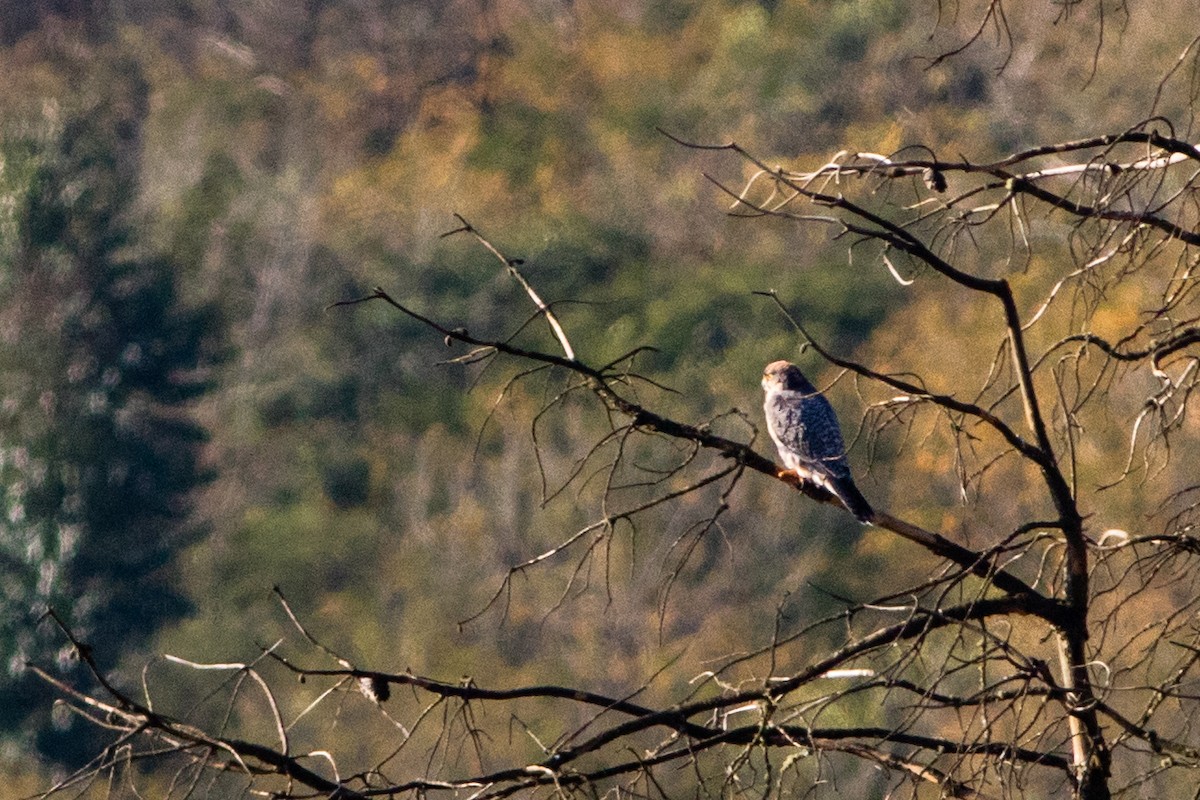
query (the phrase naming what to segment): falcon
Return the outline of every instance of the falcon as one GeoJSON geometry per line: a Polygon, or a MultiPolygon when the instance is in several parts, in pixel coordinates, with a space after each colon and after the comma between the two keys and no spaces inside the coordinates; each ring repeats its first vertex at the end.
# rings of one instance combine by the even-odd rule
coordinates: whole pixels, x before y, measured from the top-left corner
{"type": "Polygon", "coordinates": [[[781,359],[766,366],[762,380],[765,396],[764,409],[768,430],[786,470],[780,473],[780,478],[794,475],[796,479],[817,484],[831,493],[861,522],[868,523],[873,519],[874,512],[853,481],[845,454],[845,446],[836,415],[828,400],[812,385],[797,366],[781,359]]]}

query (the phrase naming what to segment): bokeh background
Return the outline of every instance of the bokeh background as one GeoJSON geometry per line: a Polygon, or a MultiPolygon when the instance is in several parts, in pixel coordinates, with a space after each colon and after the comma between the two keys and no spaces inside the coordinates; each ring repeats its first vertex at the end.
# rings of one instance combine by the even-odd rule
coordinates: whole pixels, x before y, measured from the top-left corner
{"type": "MultiPolygon", "coordinates": [[[[1159,113],[1188,138],[1195,81],[1181,73],[1160,84],[1195,32],[1193,0],[1169,0],[1128,15],[1107,3],[1006,2],[1007,21],[949,60],[933,60],[970,36],[985,4],[900,0],[618,0],[587,2],[480,0],[178,0],[0,1],[0,748],[0,775],[27,794],[96,751],[95,731],[51,707],[51,694],[23,669],[28,660],[76,675],[61,633],[39,616],[51,603],[122,685],[135,686],[156,652],[201,661],[246,661],[291,629],[270,591],[276,584],[320,639],[365,666],[501,685],[558,682],[624,696],[669,662],[679,677],[770,636],[781,613],[790,625],[931,567],[901,542],[857,534],[844,515],[755,480],[741,482],[718,529],[695,536],[715,497],[703,493],[623,529],[577,574],[578,557],[553,560],[518,578],[503,603],[486,608],[508,570],[595,519],[603,486],[581,481],[545,502],[605,429],[593,405],[568,399],[538,433],[539,469],[530,421],[559,388],[535,377],[496,399],[512,372],[438,363],[462,353],[382,304],[326,309],[379,286],[418,311],[487,337],[513,334],[533,313],[524,292],[470,236],[443,237],[460,213],[508,254],[558,310],[582,358],[598,365],[643,344],[636,368],[679,392],[649,395],[664,412],[747,439],[759,420],[759,369],[771,359],[800,357],[799,338],[770,302],[751,292],[772,289],[825,345],[881,368],[985,374],[996,342],[974,338],[991,321],[934,280],[903,288],[871,253],[853,253],[826,229],[726,216],[729,200],[704,174],[738,186],[751,172],[731,153],[686,149],[657,131],[704,143],[736,141],[770,163],[815,167],[843,149],[888,153],[913,144],[982,161],[1039,143],[1121,130],[1159,113]]],[[[1045,502],[1017,481],[1005,507],[971,505],[953,448],[923,447],[898,465],[886,440],[868,454],[856,432],[864,402],[848,379],[834,388],[864,492],[878,507],[976,545],[1045,502]]],[[[1104,525],[1127,525],[1158,501],[1119,487],[1105,495],[1104,525]]],[[[150,683],[164,707],[196,694],[193,678],[153,660],[150,683]]],[[[1123,467],[1124,434],[1097,432],[1096,462],[1123,467]]],[[[551,350],[554,341],[536,324],[522,340],[551,350]]],[[[984,267],[1004,257],[983,247],[966,265],[984,267]]],[[[804,362],[823,384],[837,374],[812,358],[804,362]]],[[[666,698],[687,680],[657,687],[666,698]]]]}

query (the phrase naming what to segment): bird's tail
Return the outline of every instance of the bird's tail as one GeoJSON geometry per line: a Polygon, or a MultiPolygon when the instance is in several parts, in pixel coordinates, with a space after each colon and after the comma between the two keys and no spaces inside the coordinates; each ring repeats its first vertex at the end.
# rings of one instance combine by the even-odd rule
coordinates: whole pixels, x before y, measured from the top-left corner
{"type": "Polygon", "coordinates": [[[833,482],[834,492],[850,512],[862,523],[867,524],[873,521],[875,513],[868,502],[851,479],[847,479],[833,482]]]}

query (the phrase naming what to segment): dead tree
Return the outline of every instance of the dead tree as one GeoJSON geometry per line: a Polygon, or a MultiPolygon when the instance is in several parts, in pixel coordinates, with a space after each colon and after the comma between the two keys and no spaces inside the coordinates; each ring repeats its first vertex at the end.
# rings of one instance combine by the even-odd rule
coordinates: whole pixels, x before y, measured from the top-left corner
{"type": "MultiPolygon", "coordinates": [[[[970,334],[995,354],[982,377],[917,362],[887,369],[808,340],[822,359],[853,376],[868,403],[865,428],[877,442],[894,435],[902,459],[917,427],[960,449],[965,516],[1018,490],[1011,482],[984,479],[998,465],[1013,464],[1047,512],[992,532],[976,521],[972,547],[879,510],[872,523],[881,535],[901,537],[924,550],[926,578],[806,624],[722,660],[664,703],[641,703],[642,685],[616,696],[560,685],[499,686],[381,670],[333,654],[286,606],[296,636],[265,647],[254,663],[174,665],[229,676],[213,695],[228,711],[203,725],[184,719],[96,673],[93,688],[70,687],[38,667],[75,712],[113,731],[114,744],[47,794],[62,797],[88,782],[133,780],[131,764],[176,764],[167,795],[182,797],[212,782],[271,797],[402,797],[818,795],[852,761],[877,765],[891,789],[907,784],[913,796],[1006,797],[1071,795],[1092,800],[1148,791],[1165,797],[1194,793],[1200,745],[1196,667],[1200,652],[1195,431],[1200,307],[1197,291],[1200,151],[1157,119],[1127,130],[1023,151],[989,164],[913,151],[894,154],[844,153],[813,169],[772,167],[738,144],[706,145],[750,166],[745,183],[719,182],[737,215],[829,228],[863,264],[891,273],[898,292],[952,291],[955,301],[989,310],[992,327],[970,334]],[[293,732],[354,702],[373,704],[384,727],[382,754],[360,764],[329,748],[296,745],[293,732]],[[1112,523],[1109,497],[1122,486],[1145,499],[1141,530],[1112,523]],[[283,674],[322,688],[300,712],[285,712],[283,674]],[[242,729],[232,711],[250,703],[270,725],[256,737],[242,729]],[[1124,437],[1122,458],[1089,443],[1101,430],[1124,437]],[[531,706],[545,711],[538,726],[522,722],[531,706]],[[833,646],[815,645],[831,628],[840,632],[833,646]],[[777,672],[783,653],[799,666],[777,672]]],[[[637,352],[599,364],[573,347],[569,327],[524,277],[520,265],[464,221],[451,233],[476,236],[527,293],[534,313],[516,336],[468,331],[428,310],[407,306],[382,289],[348,303],[383,303],[470,351],[456,362],[508,365],[514,383],[550,371],[560,383],[540,417],[574,396],[589,397],[608,431],[584,461],[606,452],[600,472],[612,486],[638,475],[649,494],[625,508],[606,501],[591,524],[565,535],[556,547],[513,566],[509,578],[551,560],[576,558],[581,566],[630,519],[699,494],[711,504],[707,524],[718,525],[743,481],[776,481],[775,492],[803,491],[815,502],[837,503],[818,487],[781,481],[777,463],[754,447],[754,435],[720,435],[710,423],[676,418],[653,380],[632,368],[637,352]],[[650,470],[630,455],[640,448],[665,450],[669,467],[650,470]],[[554,347],[528,343],[543,329],[554,347]]],[[[566,480],[585,481],[583,463],[566,480]]]]}

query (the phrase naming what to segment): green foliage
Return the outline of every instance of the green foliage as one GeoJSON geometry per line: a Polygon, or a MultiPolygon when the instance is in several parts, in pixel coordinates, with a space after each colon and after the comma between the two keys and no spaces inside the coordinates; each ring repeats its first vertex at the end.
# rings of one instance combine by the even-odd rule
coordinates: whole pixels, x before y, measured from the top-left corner
{"type": "Polygon", "coordinates": [[[324,467],[322,484],[326,497],[340,509],[344,510],[365,504],[369,498],[371,481],[370,464],[364,457],[332,457],[324,467]]]}
{"type": "Polygon", "coordinates": [[[568,119],[543,113],[537,109],[523,103],[509,103],[486,111],[482,118],[482,136],[479,144],[466,160],[469,167],[483,166],[500,170],[506,174],[510,188],[516,191],[532,182],[545,155],[544,151],[547,141],[571,140],[573,133],[568,119]]]}
{"type": "MultiPolygon", "coordinates": [[[[820,342],[903,370],[914,349],[937,341],[949,366],[971,345],[974,320],[957,316],[956,298],[930,291],[917,301],[872,254],[781,224],[725,218],[729,198],[700,175],[737,187],[746,176],[723,155],[682,149],[654,128],[706,143],[734,140],[786,163],[820,164],[844,147],[888,154],[915,141],[980,157],[1043,139],[1070,138],[1103,102],[1116,130],[1141,115],[1145,81],[1099,77],[1086,90],[1070,56],[1093,49],[1078,28],[1044,26],[1052,46],[1027,52],[1022,68],[998,77],[996,49],[973,49],[938,67],[914,58],[962,35],[962,26],[933,27],[928,4],[894,0],[579,3],[454,19],[460,6],[438,2],[136,3],[108,30],[75,28],[67,15],[18,14],[0,65],[14,84],[0,88],[5,131],[0,172],[0,508],[0,653],[10,674],[24,657],[52,663],[62,640],[32,618],[53,602],[104,657],[136,646],[169,619],[161,643],[186,656],[254,657],[254,643],[279,621],[267,589],[275,582],[343,646],[400,670],[410,666],[452,678],[486,669],[497,682],[554,680],[629,693],[685,641],[698,674],[707,658],[766,641],[780,596],[791,590],[796,628],[831,603],[813,584],[855,596],[879,569],[847,574],[842,557],[877,565],[891,554],[872,541],[852,543],[840,517],[748,487],[733,496],[726,529],[700,541],[665,603],[664,575],[677,565],[673,542],[702,512],[692,507],[650,516],[636,532],[621,526],[588,588],[563,594],[576,564],[555,562],[518,585],[505,627],[453,625],[483,607],[509,567],[554,545],[597,511],[596,488],[543,501],[607,431],[604,418],[566,400],[539,422],[540,474],[529,419],[566,387],[552,374],[509,385],[510,371],[440,364],[465,352],[381,306],[322,309],[381,285],[418,311],[478,333],[552,350],[556,345],[519,286],[468,235],[441,240],[461,212],[511,256],[561,315],[584,359],[599,364],[647,344],[635,366],[679,394],[637,387],[680,419],[699,424],[737,408],[758,424],[758,370],[769,359],[799,357],[799,336],[760,291],[772,289],[820,342]],[[212,482],[189,518],[204,436],[194,419],[207,421],[212,482]],[[238,352],[211,369],[210,333],[225,326],[238,352]],[[84,53],[67,60],[54,41],[84,53]]],[[[864,477],[865,493],[900,511],[939,517],[956,502],[952,466],[934,456],[908,468],[931,486],[922,496],[864,477]]],[[[1129,28],[1122,70],[1149,70],[1154,55],[1179,53],[1167,30],[1129,28]]],[[[8,691],[0,724],[15,728],[29,706],[8,691]]],[[[836,389],[848,419],[861,403],[846,380],[836,389]]],[[[752,428],[732,414],[713,423],[748,439],[752,428]]],[[[891,473],[885,442],[875,474],[891,473]]],[[[822,385],[837,374],[810,361],[822,385]]]]}
{"type": "Polygon", "coordinates": [[[170,251],[184,263],[199,264],[205,256],[212,226],[227,215],[239,191],[244,185],[240,169],[227,152],[217,152],[208,157],[204,170],[196,184],[188,189],[183,199],[182,208],[174,239],[170,245],[170,251]]]}
{"type": "MultiPolygon", "coordinates": [[[[26,661],[52,662],[63,638],[39,617],[50,604],[80,634],[138,645],[167,620],[177,619],[190,605],[175,583],[171,557],[203,530],[190,515],[190,492],[206,478],[197,458],[206,433],[183,410],[209,387],[198,369],[211,359],[209,313],[181,308],[176,300],[176,264],[138,253],[127,217],[136,175],[130,170],[143,87],[135,72],[122,65],[108,91],[38,139],[10,132],[3,140],[6,245],[0,269],[4,276],[0,310],[10,334],[0,347],[3,413],[0,417],[0,468],[5,486],[0,545],[6,576],[0,596],[0,651],[6,671],[0,685],[6,727],[26,727],[21,721],[36,708],[44,746],[66,759],[67,741],[46,729],[46,687],[21,674],[26,661]]],[[[102,662],[111,666],[117,654],[106,653],[102,662]]]]}

